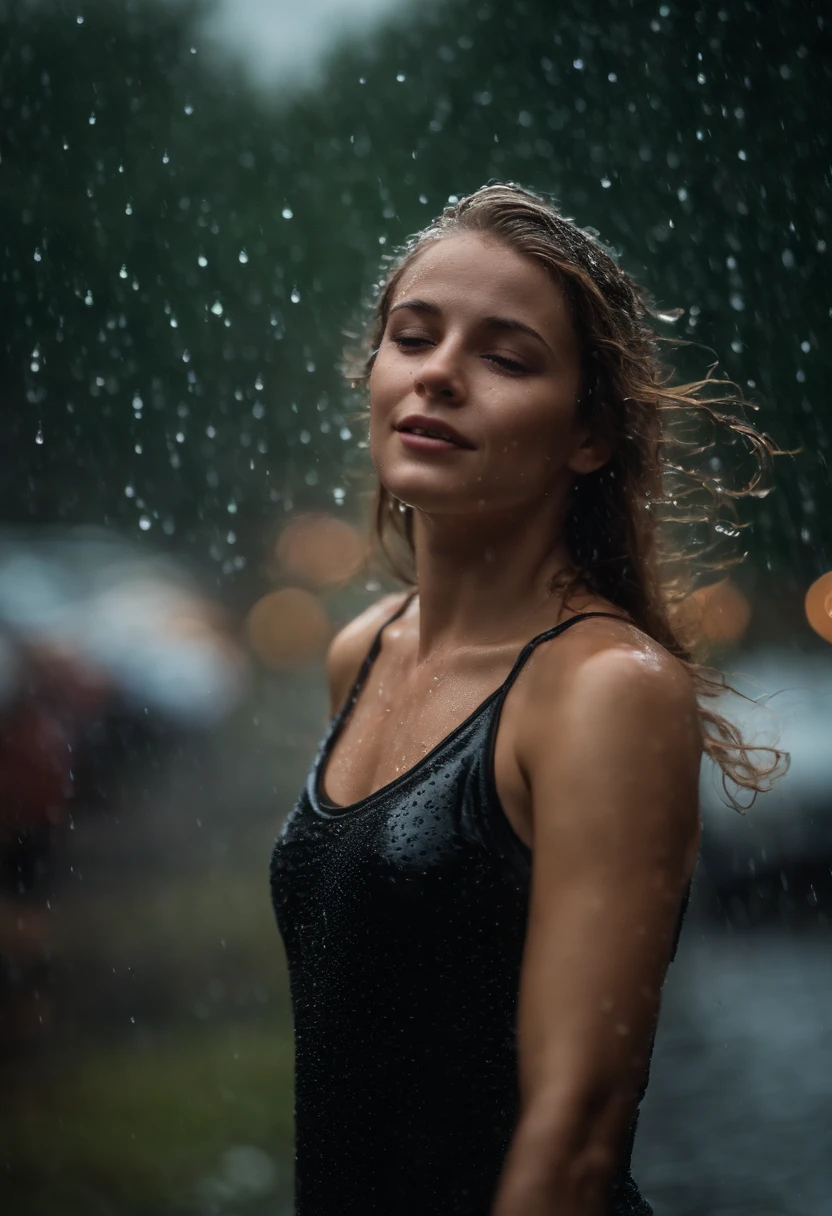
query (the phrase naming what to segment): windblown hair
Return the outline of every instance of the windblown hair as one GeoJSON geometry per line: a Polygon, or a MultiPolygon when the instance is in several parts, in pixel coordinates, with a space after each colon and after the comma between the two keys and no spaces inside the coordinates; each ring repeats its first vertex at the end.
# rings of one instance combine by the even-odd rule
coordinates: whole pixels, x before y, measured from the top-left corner
{"type": "MultiPolygon", "coordinates": [[[[580,421],[611,447],[611,459],[599,470],[576,478],[565,532],[573,568],[558,581],[566,603],[577,590],[588,590],[608,599],[687,668],[698,696],[704,749],[720,769],[728,801],[741,810],[731,784],[756,796],[786,767],[789,758],[777,749],[750,746],[734,724],[707,703],[729,689],[723,676],[698,658],[695,619],[685,608],[696,581],[741,559],[719,554],[721,536],[738,534],[735,501],[747,495],[763,496],[762,479],[777,451],[770,439],[743,420],[746,403],[735,383],[711,376],[691,383],[671,384],[674,371],[662,362],[654,319],[670,319],[654,310],[646,294],[595,236],[564,216],[550,200],[512,184],[490,184],[455,203],[388,260],[386,277],[380,281],[364,340],[346,354],[345,371],[353,386],[366,388],[397,286],[405,269],[426,246],[458,232],[475,232],[539,263],[563,290],[580,346],[582,371],[578,405],[580,421]],[[722,467],[714,454],[720,434],[736,456],[738,444],[754,467],[744,483],[731,487],[704,466],[722,467]]],[[[391,574],[407,584],[415,583],[413,508],[399,503],[379,481],[375,493],[373,536],[391,574]]]]}

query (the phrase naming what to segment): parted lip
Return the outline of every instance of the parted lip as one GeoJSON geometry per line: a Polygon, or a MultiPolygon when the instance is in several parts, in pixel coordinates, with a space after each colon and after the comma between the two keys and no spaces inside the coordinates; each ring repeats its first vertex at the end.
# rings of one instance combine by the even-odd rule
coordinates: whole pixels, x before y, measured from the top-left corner
{"type": "Polygon", "coordinates": [[[449,440],[464,448],[473,449],[475,445],[462,435],[453,427],[442,419],[424,415],[412,414],[407,416],[394,426],[396,431],[408,431],[416,428],[429,431],[441,437],[449,440]]]}

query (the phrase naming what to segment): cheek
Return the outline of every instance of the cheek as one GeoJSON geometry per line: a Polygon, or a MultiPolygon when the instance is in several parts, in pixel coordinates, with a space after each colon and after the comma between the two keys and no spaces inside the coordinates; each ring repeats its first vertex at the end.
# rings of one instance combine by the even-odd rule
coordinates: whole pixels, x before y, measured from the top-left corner
{"type": "Polygon", "coordinates": [[[501,448],[521,459],[537,458],[541,461],[565,450],[570,445],[574,432],[576,417],[576,407],[572,395],[556,391],[541,394],[533,393],[516,401],[512,410],[501,411],[495,421],[495,436],[501,448]]]}

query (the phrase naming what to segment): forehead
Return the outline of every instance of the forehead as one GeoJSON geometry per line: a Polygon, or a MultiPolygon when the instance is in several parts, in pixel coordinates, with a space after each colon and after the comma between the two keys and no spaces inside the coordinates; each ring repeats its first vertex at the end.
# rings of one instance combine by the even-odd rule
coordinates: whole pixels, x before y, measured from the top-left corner
{"type": "Polygon", "coordinates": [[[391,306],[409,298],[426,299],[447,313],[454,312],[472,319],[495,314],[510,316],[546,331],[545,337],[574,342],[572,323],[562,289],[539,263],[488,237],[477,233],[454,233],[433,242],[417,253],[402,275],[391,299],[391,306]]]}

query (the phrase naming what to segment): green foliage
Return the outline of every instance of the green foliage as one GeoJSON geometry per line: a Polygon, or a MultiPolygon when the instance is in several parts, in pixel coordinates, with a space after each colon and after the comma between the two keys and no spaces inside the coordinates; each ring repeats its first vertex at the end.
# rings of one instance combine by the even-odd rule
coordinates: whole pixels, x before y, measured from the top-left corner
{"type": "Polygon", "coordinates": [[[382,28],[332,51],[320,87],[265,93],[199,43],[200,5],[144,0],[93,0],[78,6],[45,0],[16,8],[3,19],[0,238],[3,248],[1,385],[7,424],[0,512],[8,520],[105,522],[134,531],[212,560],[227,581],[259,554],[266,522],[291,503],[333,505],[332,490],[347,487],[347,507],[356,510],[348,470],[365,462],[336,367],[343,330],[375,275],[378,257],[457,194],[496,177],[552,191],[580,222],[596,226],[664,306],[689,310],[677,331],[714,349],[682,354],[684,375],[700,374],[714,358],[764,403],[757,420],[784,446],[805,445],[799,461],[778,471],[781,492],[753,509],[755,560],[802,584],[829,563],[827,376],[821,356],[827,326],[825,173],[830,90],[822,17],[794,3],[644,7],[608,0],[595,6],[534,0],[503,7],[481,0],[404,7],[382,28]]]}
{"type": "Polygon", "coordinates": [[[122,1216],[138,1216],[153,1212],[193,1212],[211,1210],[197,1200],[214,1173],[224,1151],[235,1145],[255,1146],[275,1160],[278,1170],[269,1210],[275,1211],[275,1198],[291,1194],[292,1130],[291,1094],[292,1038],[233,1024],[216,1031],[176,1031],[137,1050],[135,1043],[96,1049],[76,1056],[48,1083],[20,1090],[0,1114],[0,1135],[4,1148],[4,1210],[17,1216],[79,1212],[117,1212],[122,1216]]]}

